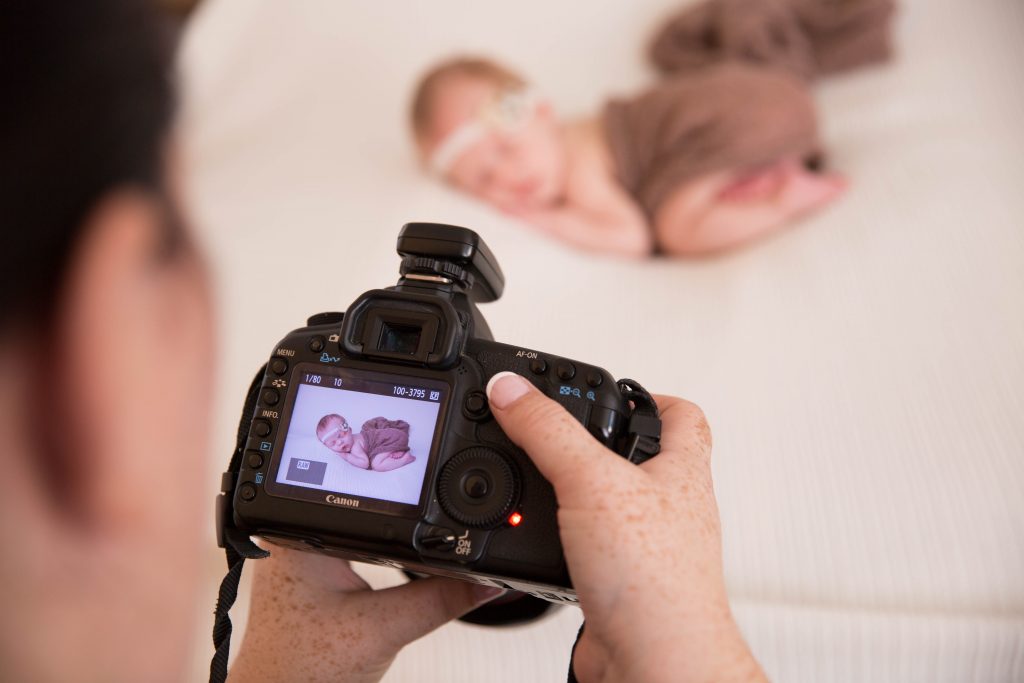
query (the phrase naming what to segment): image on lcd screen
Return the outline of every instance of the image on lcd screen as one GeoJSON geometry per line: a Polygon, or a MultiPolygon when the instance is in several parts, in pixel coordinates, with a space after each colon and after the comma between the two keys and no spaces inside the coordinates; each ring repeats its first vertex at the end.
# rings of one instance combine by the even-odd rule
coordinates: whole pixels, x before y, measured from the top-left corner
{"type": "Polygon", "coordinates": [[[438,390],[399,386],[383,382],[345,379],[328,375],[307,375],[298,388],[276,478],[277,483],[412,505],[418,504],[440,408],[441,396],[438,390]]]}

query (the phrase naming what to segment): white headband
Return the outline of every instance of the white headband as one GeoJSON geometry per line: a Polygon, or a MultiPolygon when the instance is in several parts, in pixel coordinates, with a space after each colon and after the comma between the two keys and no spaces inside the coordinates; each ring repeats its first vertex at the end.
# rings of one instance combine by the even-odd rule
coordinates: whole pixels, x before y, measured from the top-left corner
{"type": "Polygon", "coordinates": [[[336,427],[327,432],[322,436],[320,440],[324,442],[336,434],[340,432],[348,432],[350,428],[347,423],[348,422],[343,422],[343,426],[336,427]]]}
{"type": "Polygon", "coordinates": [[[445,137],[428,159],[428,167],[434,173],[440,176],[445,176],[459,157],[470,147],[484,137],[487,132],[495,130],[510,132],[514,132],[523,127],[534,112],[541,99],[529,89],[507,90],[500,94],[496,100],[483,108],[477,116],[459,126],[445,137]]]}

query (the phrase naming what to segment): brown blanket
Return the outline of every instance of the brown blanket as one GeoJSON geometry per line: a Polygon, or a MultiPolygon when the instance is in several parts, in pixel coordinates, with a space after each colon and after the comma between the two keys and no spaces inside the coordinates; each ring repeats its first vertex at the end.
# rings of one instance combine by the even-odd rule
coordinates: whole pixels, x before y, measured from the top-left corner
{"type": "Polygon", "coordinates": [[[376,417],[365,422],[361,428],[361,434],[365,451],[369,457],[382,453],[409,450],[409,433],[410,427],[408,423],[402,420],[390,420],[383,417],[376,417]]]}
{"type": "Polygon", "coordinates": [[[649,52],[651,60],[661,72],[675,74],[729,60],[768,65],[788,70],[808,80],[816,77],[886,60],[891,54],[890,26],[895,7],[895,0],[708,0],[688,7],[668,20],[652,41],[649,52]]]}
{"type": "Polygon", "coordinates": [[[635,98],[610,101],[604,112],[604,128],[619,180],[653,221],[660,204],[679,186],[704,174],[722,170],[756,168],[786,158],[810,158],[819,152],[815,112],[812,100],[802,81],[783,71],[735,63],[726,63],[667,80],[635,98]]]}

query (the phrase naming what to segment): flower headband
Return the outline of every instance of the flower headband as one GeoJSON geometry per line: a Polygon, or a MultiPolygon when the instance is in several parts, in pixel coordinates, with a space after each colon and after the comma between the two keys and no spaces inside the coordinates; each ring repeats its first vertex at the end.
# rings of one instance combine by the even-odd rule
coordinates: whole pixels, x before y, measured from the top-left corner
{"type": "Polygon", "coordinates": [[[428,165],[431,171],[441,176],[446,175],[459,156],[488,133],[494,131],[513,133],[522,129],[530,119],[540,101],[536,93],[528,89],[510,89],[499,92],[495,99],[485,104],[476,116],[459,126],[445,137],[428,159],[428,165]]]}

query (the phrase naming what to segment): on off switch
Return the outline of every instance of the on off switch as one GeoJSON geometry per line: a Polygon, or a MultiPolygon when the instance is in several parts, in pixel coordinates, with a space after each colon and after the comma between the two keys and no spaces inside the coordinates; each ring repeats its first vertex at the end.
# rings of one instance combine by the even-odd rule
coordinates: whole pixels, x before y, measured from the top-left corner
{"type": "Polygon", "coordinates": [[[426,548],[440,550],[449,550],[455,547],[457,538],[455,532],[446,528],[434,526],[427,528],[419,540],[421,544],[426,548]]]}

